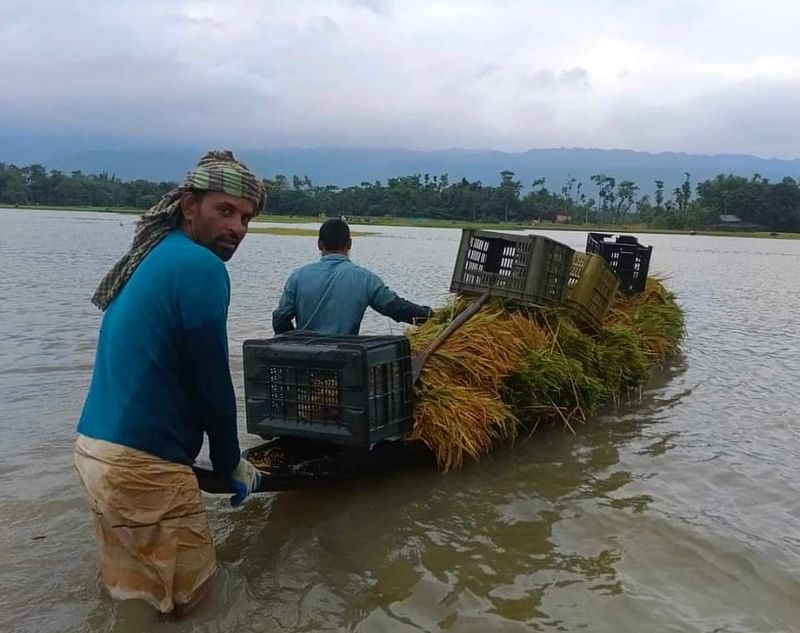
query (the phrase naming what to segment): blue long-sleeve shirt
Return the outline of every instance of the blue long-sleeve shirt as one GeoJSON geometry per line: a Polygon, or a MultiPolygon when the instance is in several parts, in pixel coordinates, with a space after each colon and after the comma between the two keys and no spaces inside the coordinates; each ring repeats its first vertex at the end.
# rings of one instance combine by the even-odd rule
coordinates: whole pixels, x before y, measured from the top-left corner
{"type": "Polygon", "coordinates": [[[138,449],[171,462],[191,465],[202,447],[204,431],[208,436],[211,461],[216,472],[229,474],[239,462],[240,452],[237,433],[235,396],[228,363],[227,316],[230,294],[230,282],[224,263],[210,250],[194,242],[180,230],[175,230],[162,240],[142,261],[105,312],[100,331],[92,380],[77,430],[84,435],[138,449]]]}
{"type": "Polygon", "coordinates": [[[326,335],[341,335],[358,334],[366,308],[371,307],[378,312],[395,320],[410,323],[424,320],[432,314],[430,308],[417,305],[401,298],[386,286],[378,275],[352,262],[344,254],[329,254],[321,257],[319,261],[305,265],[293,271],[287,280],[278,307],[273,313],[273,330],[279,334],[295,329],[311,331],[326,335]]]}

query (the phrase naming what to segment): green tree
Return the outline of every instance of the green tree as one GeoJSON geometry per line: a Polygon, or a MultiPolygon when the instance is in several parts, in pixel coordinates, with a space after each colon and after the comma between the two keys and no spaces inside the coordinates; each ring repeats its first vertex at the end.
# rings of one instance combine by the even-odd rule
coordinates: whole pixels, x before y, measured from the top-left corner
{"type": "Polygon", "coordinates": [[[499,199],[504,211],[504,218],[507,223],[509,221],[512,213],[516,216],[520,206],[520,202],[519,198],[522,187],[521,182],[513,179],[515,174],[513,171],[505,170],[500,172],[501,180],[499,191],[499,199]]]}

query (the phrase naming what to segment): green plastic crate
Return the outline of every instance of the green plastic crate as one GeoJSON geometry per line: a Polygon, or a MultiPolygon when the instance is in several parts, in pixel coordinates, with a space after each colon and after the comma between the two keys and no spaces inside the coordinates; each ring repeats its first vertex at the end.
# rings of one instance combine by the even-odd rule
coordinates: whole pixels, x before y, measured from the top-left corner
{"type": "Polygon", "coordinates": [[[601,328],[608,309],[615,296],[619,286],[619,279],[601,256],[588,253],[575,252],[573,258],[564,304],[572,311],[573,315],[580,324],[587,326],[596,331],[601,328]]]}
{"type": "Polygon", "coordinates": [[[562,304],[566,289],[574,250],[568,246],[543,236],[516,234],[470,229],[464,229],[450,287],[451,292],[459,294],[481,294],[490,288],[494,296],[500,296],[530,305],[557,306],[562,304]]]}

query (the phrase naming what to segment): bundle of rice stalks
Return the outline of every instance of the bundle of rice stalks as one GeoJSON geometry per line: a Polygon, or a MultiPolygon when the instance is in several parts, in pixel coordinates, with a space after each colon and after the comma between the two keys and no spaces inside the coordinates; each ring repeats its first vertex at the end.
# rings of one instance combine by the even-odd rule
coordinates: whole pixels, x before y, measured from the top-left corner
{"type": "Polygon", "coordinates": [[[661,363],[676,350],[685,333],[682,309],[676,303],[674,294],[668,290],[661,279],[649,277],[644,292],[632,296],[618,295],[611,307],[605,323],[605,327],[617,325],[626,328],[635,336],[640,347],[651,363],[661,363]]]}
{"type": "MultiPolygon", "coordinates": [[[[574,433],[575,422],[584,422],[593,411],[608,401],[616,402],[626,391],[642,384],[648,377],[651,364],[662,361],[676,349],[683,335],[683,315],[673,296],[658,279],[649,279],[645,292],[634,296],[618,296],[600,333],[592,336],[580,330],[565,311],[520,309],[496,300],[486,306],[432,355],[421,373],[416,393],[415,424],[411,439],[423,440],[433,452],[442,471],[461,466],[465,459],[476,459],[490,451],[497,441],[513,437],[521,424],[534,427],[545,421],[561,421],[574,433]]],[[[457,298],[431,321],[408,332],[414,354],[424,350],[469,301],[457,298]]]]}
{"type": "MultiPolygon", "coordinates": [[[[465,458],[476,459],[490,451],[495,442],[513,437],[517,428],[517,419],[504,399],[507,378],[522,367],[528,350],[547,338],[536,322],[522,315],[511,312],[500,302],[492,302],[454,333],[441,349],[432,355],[421,374],[416,392],[415,423],[411,438],[423,441],[435,454],[439,467],[445,471],[461,466],[465,458]]],[[[408,332],[413,353],[417,354],[426,348],[457,314],[464,302],[458,300],[437,314],[448,314],[449,318],[440,317],[408,332]]]]}
{"type": "MultiPolygon", "coordinates": [[[[496,391],[501,388],[506,377],[520,366],[520,359],[538,332],[536,324],[520,316],[510,314],[502,303],[496,302],[486,306],[451,336],[442,348],[432,355],[422,371],[421,380],[423,385],[431,380],[436,381],[446,376],[449,384],[479,387],[496,391]]],[[[448,323],[428,322],[415,330],[409,336],[413,355],[427,348],[448,323]]]]}
{"type": "Polygon", "coordinates": [[[445,472],[461,466],[465,458],[477,459],[489,452],[498,441],[509,439],[516,434],[517,420],[510,408],[498,395],[490,390],[458,385],[434,385],[427,384],[417,392],[417,403],[415,409],[415,425],[410,439],[423,441],[433,452],[439,469],[445,472]]]}
{"type": "Polygon", "coordinates": [[[616,402],[617,397],[629,389],[637,386],[646,381],[649,375],[649,364],[648,359],[635,332],[623,326],[612,325],[603,329],[599,334],[596,340],[596,347],[598,351],[598,358],[597,371],[608,391],[609,398],[616,402]]]}

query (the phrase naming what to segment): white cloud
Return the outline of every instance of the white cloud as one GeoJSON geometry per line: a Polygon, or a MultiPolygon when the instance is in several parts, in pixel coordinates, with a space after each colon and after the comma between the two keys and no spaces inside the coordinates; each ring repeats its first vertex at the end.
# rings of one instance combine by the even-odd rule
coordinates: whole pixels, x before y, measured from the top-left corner
{"type": "Polygon", "coordinates": [[[116,0],[75,3],[11,0],[0,20],[0,124],[110,139],[158,143],[216,142],[253,147],[284,145],[388,145],[424,148],[463,146],[516,150],[548,146],[582,146],[701,152],[742,152],[789,157],[797,156],[796,112],[800,96],[800,40],[794,35],[800,19],[800,4],[770,0],[645,1],[565,0],[559,3],[516,0],[306,0],[301,2],[116,0]]]}

